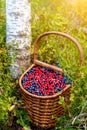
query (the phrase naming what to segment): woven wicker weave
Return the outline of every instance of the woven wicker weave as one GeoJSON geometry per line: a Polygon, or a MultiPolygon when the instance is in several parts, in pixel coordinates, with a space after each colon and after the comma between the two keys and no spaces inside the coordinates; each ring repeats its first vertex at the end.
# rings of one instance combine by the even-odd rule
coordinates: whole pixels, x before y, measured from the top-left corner
{"type": "Polygon", "coordinates": [[[29,67],[22,75],[19,80],[19,84],[21,89],[23,100],[25,104],[25,107],[28,112],[32,123],[36,125],[37,126],[39,126],[45,128],[50,128],[55,126],[56,124],[56,118],[54,117],[58,117],[57,118],[63,115],[64,113],[64,108],[58,103],[59,101],[59,96],[63,96],[66,102],[69,101],[70,95],[70,85],[66,85],[68,86],[62,90],[62,91],[55,94],[51,96],[38,96],[30,93],[23,88],[22,83],[22,79],[24,75],[36,65],[42,66],[43,67],[50,68],[54,70],[62,71],[63,70],[55,66],[47,64],[48,63],[44,63],[38,60],[37,59],[38,46],[39,42],[40,41],[42,37],[52,34],[59,35],[67,38],[71,40],[77,47],[79,51],[80,55],[80,64],[82,64],[83,54],[82,48],[81,47],[79,43],[74,38],[67,34],[59,32],[47,32],[45,33],[40,35],[36,40],[34,46],[34,64],[29,67]]]}

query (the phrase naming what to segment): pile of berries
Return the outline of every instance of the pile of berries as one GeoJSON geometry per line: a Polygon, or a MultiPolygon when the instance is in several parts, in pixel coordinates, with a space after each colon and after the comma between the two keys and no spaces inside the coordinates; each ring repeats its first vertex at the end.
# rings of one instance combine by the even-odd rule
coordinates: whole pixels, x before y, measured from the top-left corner
{"type": "Polygon", "coordinates": [[[34,67],[30,70],[23,76],[22,81],[23,88],[27,90],[27,91],[31,93],[39,96],[43,96],[54,95],[56,93],[57,93],[66,87],[66,84],[72,84],[72,82],[65,76],[64,75],[62,72],[55,71],[48,68],[43,68],[39,66],[36,66],[34,67]]]}

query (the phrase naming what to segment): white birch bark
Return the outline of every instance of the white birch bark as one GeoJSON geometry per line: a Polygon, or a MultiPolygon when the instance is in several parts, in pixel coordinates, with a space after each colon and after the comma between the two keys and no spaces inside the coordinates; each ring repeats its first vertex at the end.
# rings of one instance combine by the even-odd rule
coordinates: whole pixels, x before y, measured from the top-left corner
{"type": "Polygon", "coordinates": [[[30,22],[31,18],[31,11],[30,4],[29,0],[6,0],[6,33],[7,31],[6,36],[6,43],[12,45],[11,49],[10,50],[10,55],[13,62],[14,56],[14,52],[16,56],[16,57],[13,64],[11,61],[11,68],[10,66],[11,73],[13,77],[13,78],[17,78],[21,75],[22,71],[21,67],[22,68],[24,68],[24,70],[28,68],[30,60],[30,53],[29,49],[30,51],[31,35],[31,26],[30,22]],[[18,43],[18,47],[17,45],[18,43]]]}

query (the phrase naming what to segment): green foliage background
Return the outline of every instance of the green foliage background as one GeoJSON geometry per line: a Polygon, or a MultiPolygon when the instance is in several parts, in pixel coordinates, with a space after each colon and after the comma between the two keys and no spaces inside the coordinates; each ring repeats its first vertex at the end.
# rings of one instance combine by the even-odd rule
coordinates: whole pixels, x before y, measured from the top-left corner
{"type": "MultiPolygon", "coordinates": [[[[87,117],[79,119],[76,119],[72,125],[72,123],[76,116],[85,113],[87,114],[87,42],[87,17],[86,19],[87,13],[87,2],[86,0],[80,1],[82,0],[77,0],[73,3],[69,0],[65,0],[59,1],[61,0],[55,0],[50,2],[50,0],[31,0],[32,19],[31,23],[32,29],[32,39],[31,54],[32,56],[33,52],[34,43],[37,37],[41,34],[48,31],[59,31],[64,32],[72,36],[78,40],[81,45],[83,49],[84,54],[84,58],[82,66],[79,65],[79,55],[78,50],[74,44],[69,40],[62,37],[56,36],[48,36],[42,39],[40,43],[38,54],[39,56],[38,58],[42,61],[52,64],[58,61],[63,69],[66,75],[72,79],[73,83],[73,85],[71,93],[71,99],[70,97],[71,102],[70,105],[68,105],[64,103],[62,98],[60,98],[60,102],[65,108],[66,112],[65,116],[62,117],[57,119],[58,121],[58,125],[54,128],[57,130],[66,130],[81,129],[82,124],[85,130],[87,129],[86,124],[87,117]],[[80,121],[84,119],[84,122],[80,121]]],[[[9,125],[10,124],[14,125],[13,124],[14,118],[16,118],[16,123],[20,125],[25,127],[25,129],[28,129],[29,122],[30,120],[26,112],[24,111],[22,103],[20,99],[21,99],[18,83],[18,80],[13,80],[10,74],[9,67],[10,63],[10,59],[8,53],[9,49],[6,45],[6,26],[5,5],[5,0],[1,0],[0,7],[0,128],[4,130],[8,128],[11,129],[9,125]],[[9,113],[9,108],[14,104],[16,104],[16,109],[9,113]]]]}

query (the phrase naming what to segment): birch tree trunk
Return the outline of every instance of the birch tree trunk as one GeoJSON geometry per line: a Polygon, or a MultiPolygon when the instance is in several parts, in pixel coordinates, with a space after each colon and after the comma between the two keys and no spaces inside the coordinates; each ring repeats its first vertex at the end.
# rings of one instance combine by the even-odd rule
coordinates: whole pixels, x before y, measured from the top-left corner
{"type": "Polygon", "coordinates": [[[31,11],[30,4],[29,0],[6,0],[6,31],[7,29],[6,38],[6,43],[11,45],[10,49],[11,63],[11,68],[10,66],[11,73],[13,77],[13,78],[17,78],[21,75],[22,71],[22,68],[24,68],[24,70],[28,68],[30,60],[30,51],[31,35],[31,26],[30,22],[31,18],[31,11]],[[14,59],[14,63],[13,61],[14,59]]]}

